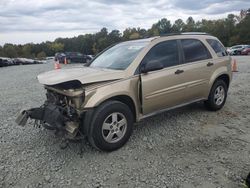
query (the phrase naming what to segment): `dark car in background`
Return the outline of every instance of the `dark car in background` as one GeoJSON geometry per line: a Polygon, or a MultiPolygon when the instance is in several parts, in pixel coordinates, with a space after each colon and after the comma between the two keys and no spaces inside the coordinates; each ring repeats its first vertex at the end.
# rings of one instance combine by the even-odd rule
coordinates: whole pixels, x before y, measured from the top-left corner
{"type": "Polygon", "coordinates": [[[16,66],[17,65],[29,65],[38,64],[42,64],[43,62],[43,61],[36,59],[35,60],[26,58],[17,58],[13,59],[13,60],[16,66]]]}
{"type": "Polygon", "coordinates": [[[59,63],[65,63],[65,57],[68,64],[69,63],[86,63],[91,60],[91,57],[78,52],[67,52],[63,53],[56,53],[55,56],[55,61],[59,61],[59,63]]]}
{"type": "Polygon", "coordinates": [[[86,56],[81,53],[77,52],[66,52],[65,55],[66,53],[66,58],[68,63],[86,63],[86,56]]]}
{"type": "Polygon", "coordinates": [[[44,61],[42,61],[37,59],[33,60],[34,59],[20,58],[14,58],[0,57],[0,67],[3,67],[15,65],[27,65],[42,64],[46,62],[44,61]]]}
{"type": "Polygon", "coordinates": [[[63,53],[56,53],[54,59],[55,61],[59,61],[63,59],[63,57],[64,59],[66,55],[63,53]]]}
{"type": "Polygon", "coordinates": [[[241,55],[250,55],[250,45],[248,45],[248,46],[244,48],[241,52],[241,55]]]}
{"type": "Polygon", "coordinates": [[[15,65],[15,63],[12,59],[3,57],[0,57],[0,67],[11,66],[11,65],[15,65]]]}

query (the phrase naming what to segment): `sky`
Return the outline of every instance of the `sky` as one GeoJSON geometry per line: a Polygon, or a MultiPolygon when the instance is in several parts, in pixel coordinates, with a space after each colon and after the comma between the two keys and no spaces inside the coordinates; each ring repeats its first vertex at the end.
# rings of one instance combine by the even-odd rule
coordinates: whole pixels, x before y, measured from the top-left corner
{"type": "Polygon", "coordinates": [[[82,34],[98,32],[101,28],[106,27],[109,31],[116,29],[122,31],[126,28],[131,27],[139,27],[147,29],[151,27],[153,23],[157,22],[160,18],[166,18],[172,22],[179,18],[185,20],[191,15],[195,20],[225,18],[229,13],[238,14],[240,10],[250,8],[250,0],[70,0],[0,0],[0,45],[7,43],[21,44],[33,42],[38,43],[45,41],[52,41],[59,37],[73,37],[82,34]]]}

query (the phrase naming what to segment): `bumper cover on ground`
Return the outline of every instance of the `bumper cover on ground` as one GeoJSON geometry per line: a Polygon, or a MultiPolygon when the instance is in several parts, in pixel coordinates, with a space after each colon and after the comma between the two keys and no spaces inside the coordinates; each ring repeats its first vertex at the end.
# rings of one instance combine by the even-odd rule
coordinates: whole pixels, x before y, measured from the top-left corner
{"type": "Polygon", "coordinates": [[[64,115],[63,116],[64,112],[62,108],[56,105],[52,104],[47,104],[43,106],[38,108],[33,108],[28,110],[24,110],[20,112],[20,113],[16,119],[16,123],[19,125],[24,126],[29,118],[36,120],[40,120],[42,122],[47,123],[54,127],[56,129],[62,129],[64,126],[66,119],[64,115]]]}

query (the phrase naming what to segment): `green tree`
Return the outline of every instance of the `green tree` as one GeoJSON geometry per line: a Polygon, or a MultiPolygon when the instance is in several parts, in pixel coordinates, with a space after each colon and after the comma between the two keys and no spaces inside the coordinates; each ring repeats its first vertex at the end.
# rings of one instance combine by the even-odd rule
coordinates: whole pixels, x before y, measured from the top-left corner
{"type": "Polygon", "coordinates": [[[164,18],[160,20],[155,24],[153,24],[151,30],[152,28],[153,33],[155,34],[159,33],[160,34],[166,34],[171,32],[172,27],[170,21],[165,18],[164,18]]]}
{"type": "Polygon", "coordinates": [[[110,45],[109,43],[108,36],[108,32],[107,28],[103,28],[98,32],[94,35],[94,37],[95,47],[93,48],[95,51],[95,53],[99,53],[100,52],[104,49],[108,47],[110,45]]]}
{"type": "Polygon", "coordinates": [[[53,43],[51,43],[50,47],[51,49],[54,53],[59,52],[63,52],[64,48],[64,44],[63,43],[55,42],[53,43]]]}
{"type": "Polygon", "coordinates": [[[137,32],[133,32],[135,33],[132,33],[129,37],[130,40],[139,39],[140,38],[140,34],[137,32]]]}
{"type": "Polygon", "coordinates": [[[182,32],[185,25],[185,24],[182,19],[177,19],[174,23],[172,27],[172,31],[175,32],[182,32]]]}
{"type": "MultiPolygon", "coordinates": [[[[236,33],[235,31],[237,37],[238,37],[237,43],[239,42],[245,44],[250,44],[250,14],[245,15],[247,16],[237,25],[236,33]]],[[[236,42],[233,43],[236,44],[236,42]]],[[[250,10],[249,11],[250,13],[250,10]]]]}
{"type": "Polygon", "coordinates": [[[3,47],[1,45],[0,48],[0,57],[2,57],[4,53],[3,51],[3,47]]]}
{"type": "Polygon", "coordinates": [[[108,35],[109,42],[110,44],[120,42],[121,40],[121,34],[119,30],[112,30],[108,35]]]}
{"type": "Polygon", "coordinates": [[[21,54],[22,52],[22,57],[29,58],[31,58],[32,57],[31,52],[31,47],[32,49],[31,44],[26,44],[22,47],[22,51],[21,54]]]}
{"type": "Polygon", "coordinates": [[[192,32],[196,31],[195,22],[193,18],[192,17],[188,17],[188,20],[187,18],[186,23],[183,28],[183,31],[188,32],[192,32]]]}
{"type": "Polygon", "coordinates": [[[18,54],[17,53],[13,44],[5,44],[3,47],[3,55],[6,57],[12,58],[16,58],[18,54]]]}
{"type": "Polygon", "coordinates": [[[128,28],[124,30],[123,33],[123,40],[129,40],[131,35],[134,33],[137,33],[137,29],[135,28],[128,28]]]}
{"type": "Polygon", "coordinates": [[[37,56],[38,59],[42,59],[46,58],[46,53],[43,51],[42,51],[38,53],[37,56]]]}
{"type": "Polygon", "coordinates": [[[146,29],[141,28],[137,28],[137,32],[139,33],[140,37],[140,38],[144,38],[148,37],[148,34],[146,29]]]}
{"type": "Polygon", "coordinates": [[[84,35],[80,35],[77,40],[78,40],[80,45],[79,47],[80,48],[75,51],[78,51],[85,54],[94,54],[93,50],[94,38],[92,34],[86,34],[84,35]]]}

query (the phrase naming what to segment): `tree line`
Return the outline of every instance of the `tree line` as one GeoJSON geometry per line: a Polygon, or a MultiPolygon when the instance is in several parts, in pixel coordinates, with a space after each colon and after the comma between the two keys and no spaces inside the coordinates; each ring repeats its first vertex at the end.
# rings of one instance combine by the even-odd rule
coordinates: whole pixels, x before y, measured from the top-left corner
{"type": "Polygon", "coordinates": [[[47,41],[38,44],[30,43],[22,45],[19,45],[7,43],[0,47],[0,57],[9,57],[13,58],[17,57],[36,58],[43,58],[47,56],[54,56],[54,54],[58,52],[73,51],[80,52],[84,54],[96,54],[112,44],[123,41],[138,39],[161,35],[172,33],[187,32],[205,32],[218,37],[225,46],[230,46],[238,44],[250,44],[250,9],[246,10],[241,10],[239,14],[240,15],[228,14],[226,18],[214,20],[203,19],[199,21],[195,21],[191,16],[185,22],[181,19],[178,19],[172,24],[166,17],[153,24],[151,28],[147,29],[139,28],[127,28],[122,33],[118,30],[112,30],[110,33],[107,28],[102,28],[99,32],[92,34],[86,34],[71,38],[58,38],[52,42],[47,41]]]}

